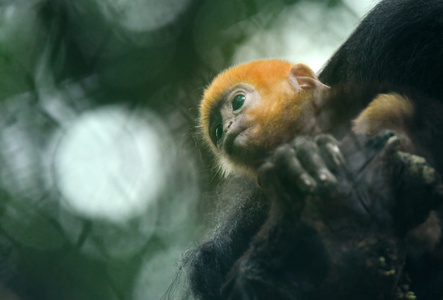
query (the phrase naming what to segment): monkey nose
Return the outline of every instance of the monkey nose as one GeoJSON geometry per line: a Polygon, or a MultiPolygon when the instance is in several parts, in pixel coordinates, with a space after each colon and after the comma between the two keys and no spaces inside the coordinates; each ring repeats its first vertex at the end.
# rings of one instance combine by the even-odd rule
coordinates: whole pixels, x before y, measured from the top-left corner
{"type": "Polygon", "coordinates": [[[230,120],[227,124],[226,130],[230,128],[233,123],[232,119],[231,122],[230,120]]]}

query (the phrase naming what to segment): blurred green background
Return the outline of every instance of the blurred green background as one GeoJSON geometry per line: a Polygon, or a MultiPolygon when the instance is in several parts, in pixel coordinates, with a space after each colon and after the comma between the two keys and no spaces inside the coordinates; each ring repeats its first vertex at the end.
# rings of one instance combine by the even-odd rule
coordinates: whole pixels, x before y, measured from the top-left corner
{"type": "Polygon", "coordinates": [[[197,107],[203,89],[220,70],[233,64],[260,58],[278,58],[305,62],[317,71],[355,27],[361,18],[376,1],[331,0],[244,0],[232,1],[184,0],[0,0],[0,299],[160,299],[175,276],[183,253],[208,235],[214,220],[215,199],[211,193],[220,180],[207,149],[201,146],[196,129],[197,107]]]}

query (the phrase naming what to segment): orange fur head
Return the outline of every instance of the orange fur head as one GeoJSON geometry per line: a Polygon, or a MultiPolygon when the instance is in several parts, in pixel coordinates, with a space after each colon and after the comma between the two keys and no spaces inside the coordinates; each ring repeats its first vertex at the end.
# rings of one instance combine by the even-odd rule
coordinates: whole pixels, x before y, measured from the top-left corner
{"type": "MultiPolygon", "coordinates": [[[[281,60],[261,60],[239,65],[226,70],[217,76],[205,91],[200,107],[200,125],[206,141],[210,141],[209,124],[211,114],[221,101],[227,90],[240,83],[245,83],[254,87],[260,96],[260,104],[246,112],[248,121],[253,128],[245,157],[253,157],[258,153],[267,153],[283,142],[287,142],[295,136],[300,128],[301,111],[305,99],[309,99],[303,88],[296,89],[291,81],[295,66],[297,66],[297,76],[303,76],[316,79],[315,73],[308,67],[302,64],[294,64],[281,60]]],[[[212,148],[215,153],[221,151],[210,142],[212,148]]],[[[226,165],[226,157],[217,157],[226,165]]],[[[226,171],[230,166],[222,166],[226,171]]],[[[243,162],[236,161],[235,165],[243,162]]]]}
{"type": "Polygon", "coordinates": [[[205,128],[207,128],[210,113],[217,104],[224,92],[233,86],[239,83],[247,83],[255,87],[260,92],[261,96],[265,98],[269,95],[276,92],[276,86],[283,81],[287,81],[293,64],[282,60],[278,60],[260,60],[238,65],[228,69],[221,73],[214,79],[209,87],[205,91],[200,107],[200,124],[205,128]]]}

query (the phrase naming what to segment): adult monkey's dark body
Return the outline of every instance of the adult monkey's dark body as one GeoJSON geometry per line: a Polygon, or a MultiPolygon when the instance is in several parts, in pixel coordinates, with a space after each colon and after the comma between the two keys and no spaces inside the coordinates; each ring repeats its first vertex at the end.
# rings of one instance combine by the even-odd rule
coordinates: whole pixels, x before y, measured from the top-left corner
{"type": "MultiPolygon", "coordinates": [[[[400,0],[382,1],[372,12],[371,12],[348,40],[331,59],[320,75],[321,81],[331,86],[349,83],[371,82],[376,84],[386,82],[403,87],[411,87],[428,96],[443,100],[443,88],[441,84],[443,76],[443,1],[400,0]]],[[[314,232],[311,236],[308,229],[297,233],[284,230],[281,234],[297,235],[299,240],[289,240],[287,244],[294,243],[288,250],[291,254],[268,251],[271,256],[274,252],[277,257],[267,256],[260,257],[268,260],[270,269],[256,269],[258,278],[264,280],[261,284],[255,285],[242,278],[240,264],[246,260],[238,258],[246,256],[248,263],[255,254],[247,251],[252,240],[256,249],[266,248],[256,236],[266,218],[268,205],[261,192],[251,186],[246,187],[242,185],[237,190],[252,188],[254,190],[246,193],[227,191],[237,198],[239,208],[233,208],[225,223],[220,226],[213,239],[198,247],[188,258],[191,277],[191,288],[196,296],[202,299],[253,299],[259,297],[295,298],[302,299],[312,291],[311,283],[324,278],[327,268],[322,262],[323,251],[314,232]],[[279,283],[278,277],[283,273],[274,271],[285,270],[284,265],[300,265],[315,269],[315,273],[301,270],[293,274],[295,286],[282,279],[279,283]],[[313,254],[320,263],[306,259],[308,254],[313,254]],[[284,266],[272,265],[274,260],[284,266]],[[307,248],[312,253],[303,253],[307,248]]],[[[442,149],[442,141],[434,141],[433,149],[442,149]]],[[[284,225],[278,224],[273,227],[279,227],[285,229],[284,225]]],[[[374,290],[381,288],[374,285],[374,290]]],[[[440,171],[442,166],[436,166],[440,171]]],[[[283,217],[279,221],[286,221],[283,217]]]]}
{"type": "Polygon", "coordinates": [[[387,82],[400,87],[412,87],[429,96],[439,99],[443,99],[443,6],[443,0],[386,0],[380,2],[364,19],[354,32],[332,57],[319,75],[320,81],[330,86],[334,86],[350,82],[357,83],[364,82],[380,83],[387,82]]]}
{"type": "MultiPolygon", "coordinates": [[[[443,0],[391,0],[381,2],[371,11],[354,32],[332,57],[319,75],[320,80],[326,84],[334,86],[352,82],[367,82],[380,83],[387,82],[400,86],[412,87],[421,93],[443,102],[443,0]]],[[[431,298],[442,297],[441,293],[437,294],[443,280],[443,252],[441,242],[439,246],[432,254],[424,256],[422,260],[409,262],[413,288],[426,299],[431,298]]],[[[430,157],[441,157],[442,139],[429,139],[433,135],[423,131],[423,147],[434,151],[428,158],[428,161],[441,172],[443,168],[443,159],[433,161],[430,157]]]]}

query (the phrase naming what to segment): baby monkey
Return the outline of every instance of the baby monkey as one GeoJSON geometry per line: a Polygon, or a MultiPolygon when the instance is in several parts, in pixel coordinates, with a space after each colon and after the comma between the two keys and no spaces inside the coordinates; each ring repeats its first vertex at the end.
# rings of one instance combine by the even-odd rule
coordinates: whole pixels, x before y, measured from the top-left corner
{"type": "Polygon", "coordinates": [[[280,145],[289,142],[300,134],[318,134],[326,131],[336,123],[343,122],[332,117],[324,118],[331,109],[340,112],[336,118],[354,118],[353,129],[355,133],[374,135],[385,129],[390,129],[396,132],[405,145],[410,144],[407,138],[403,138],[407,122],[413,111],[410,101],[398,94],[358,91],[365,95],[354,101],[342,96],[343,92],[337,92],[320,82],[317,76],[307,65],[300,63],[293,64],[283,60],[261,60],[239,65],[226,70],[217,76],[205,91],[200,107],[200,124],[205,140],[210,146],[214,153],[224,174],[239,170],[247,174],[254,175],[267,156],[280,145]]]}
{"type": "MultiPolygon", "coordinates": [[[[219,74],[205,91],[200,107],[200,124],[204,139],[213,151],[222,171],[227,174],[240,172],[253,177],[265,196],[265,200],[255,195],[237,207],[236,214],[228,217],[229,230],[220,230],[221,234],[198,250],[191,275],[193,287],[204,296],[220,295],[220,299],[258,298],[279,299],[298,294],[280,293],[280,288],[286,285],[295,291],[306,282],[313,282],[312,286],[326,286],[318,282],[330,282],[326,274],[332,270],[339,270],[337,285],[342,289],[342,274],[365,274],[373,267],[381,274],[376,264],[362,264],[363,270],[347,264],[355,259],[355,253],[361,253],[362,261],[379,251],[379,244],[367,243],[376,246],[360,247],[362,238],[371,237],[381,241],[391,234],[395,234],[395,239],[389,240],[389,245],[400,236],[407,235],[408,254],[412,261],[421,259],[422,255],[431,253],[440,242],[441,231],[439,218],[435,212],[429,213],[441,203],[440,181],[433,169],[443,172],[443,160],[440,152],[443,147],[442,103],[417,92],[380,84],[360,83],[329,87],[323,84],[309,67],[300,63],[293,64],[280,60],[261,60],[235,66],[219,74]],[[429,161],[412,164],[412,155],[397,152],[397,149],[424,157],[429,161]],[[227,266],[219,266],[226,256],[228,260],[227,266]],[[397,137],[391,139],[392,135],[383,130],[393,131],[397,137]],[[208,284],[207,276],[217,278],[208,284]],[[332,136],[341,141],[339,146],[332,136]],[[360,249],[371,249],[364,254],[360,249]],[[338,267],[328,268],[336,262],[338,267]]],[[[341,298],[348,299],[346,286],[341,298]]],[[[336,292],[334,278],[331,287],[336,292]]]]}

